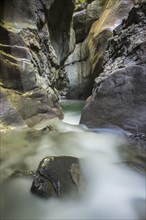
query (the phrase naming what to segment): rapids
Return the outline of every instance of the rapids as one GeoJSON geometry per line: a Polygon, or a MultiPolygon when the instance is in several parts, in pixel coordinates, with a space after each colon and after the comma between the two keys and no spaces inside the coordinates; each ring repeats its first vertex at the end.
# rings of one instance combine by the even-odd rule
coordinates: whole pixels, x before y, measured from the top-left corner
{"type": "Polygon", "coordinates": [[[19,220],[36,219],[34,220],[53,219],[82,219],[127,220],[141,220],[146,218],[145,210],[146,192],[145,186],[146,182],[144,174],[135,171],[122,163],[124,159],[119,149],[127,144],[126,134],[123,130],[99,129],[92,131],[82,125],[78,125],[80,117],[80,112],[84,104],[83,102],[69,101],[63,101],[62,104],[65,114],[64,120],[60,122],[57,118],[47,122],[44,125],[52,126],[52,130],[39,130],[42,125],[32,129],[26,128],[8,132],[1,135],[1,173],[1,220],[12,219],[19,220]],[[85,188],[83,189],[79,198],[70,197],[62,200],[56,199],[43,200],[31,194],[30,189],[32,183],[32,179],[23,177],[10,180],[6,182],[7,177],[16,169],[36,170],[41,160],[47,156],[61,156],[59,155],[81,157],[81,168],[86,181],[85,188]]]}

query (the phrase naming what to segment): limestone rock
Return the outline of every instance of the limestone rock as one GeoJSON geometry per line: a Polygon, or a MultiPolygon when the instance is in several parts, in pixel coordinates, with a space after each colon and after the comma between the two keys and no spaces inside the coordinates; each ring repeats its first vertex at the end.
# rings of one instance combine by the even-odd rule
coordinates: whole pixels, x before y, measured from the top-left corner
{"type": "Polygon", "coordinates": [[[50,36],[50,40],[53,47],[57,56],[57,58],[58,62],[62,65],[68,56],[73,50],[75,46],[75,40],[73,35],[74,35],[71,22],[72,20],[72,16],[74,9],[74,0],[65,0],[57,1],[59,0],[54,0],[54,5],[53,3],[48,14],[48,24],[50,36]]]}
{"type": "Polygon", "coordinates": [[[97,20],[98,20],[100,14],[102,10],[103,6],[100,1],[96,0],[95,1],[88,3],[90,4],[85,3],[80,5],[81,6],[77,8],[79,9],[75,11],[73,15],[73,27],[75,31],[76,41],[77,44],[84,41],[87,36],[88,33],[92,24],[97,20]]]}
{"type": "Polygon", "coordinates": [[[33,193],[40,196],[48,198],[51,197],[63,197],[68,195],[72,193],[78,194],[78,187],[80,187],[81,182],[81,178],[79,166],[79,161],[77,158],[61,156],[62,157],[47,157],[42,160],[38,168],[32,184],[31,191],[33,193]]]}
{"type": "Polygon", "coordinates": [[[129,166],[135,170],[139,172],[141,172],[145,173],[146,171],[146,138],[145,134],[141,132],[136,132],[138,133],[129,134],[128,138],[129,144],[129,145],[121,147],[119,152],[122,159],[125,164],[129,166]]]}
{"type": "Polygon", "coordinates": [[[74,52],[70,55],[65,63],[65,68],[67,72],[67,75],[69,79],[69,89],[66,97],[72,99],[85,99],[91,94],[93,86],[94,79],[103,71],[102,65],[103,59],[103,55],[105,51],[107,44],[108,39],[112,36],[113,32],[117,25],[119,25],[122,21],[124,19],[128,16],[128,13],[134,4],[133,0],[127,0],[123,2],[122,0],[118,1],[111,0],[107,1],[101,0],[102,1],[97,0],[93,1],[88,1],[85,7],[80,10],[75,11],[73,15],[73,22],[75,31],[76,39],[76,46],[74,52]],[[76,54],[79,54],[77,59],[76,54]]]}
{"type": "Polygon", "coordinates": [[[75,11],[73,15],[73,25],[75,32],[76,42],[76,46],[73,52],[67,59],[65,63],[64,67],[66,71],[69,83],[68,86],[68,92],[66,89],[66,93],[65,97],[69,99],[86,99],[91,93],[93,86],[93,81],[94,81],[91,70],[92,69],[90,61],[88,43],[86,36],[87,37],[88,33],[93,22],[97,20],[103,8],[103,1],[100,1],[97,0],[93,1],[87,1],[87,3],[84,3],[79,6],[75,11]]]}
{"type": "MultiPolygon", "coordinates": [[[[2,87],[0,93],[0,110],[1,108],[0,114],[0,118],[1,122],[0,127],[0,129],[3,133],[6,130],[11,128],[12,127],[21,127],[26,126],[26,124],[20,115],[19,112],[16,111],[13,106],[11,102],[2,91],[2,87]]],[[[8,94],[12,94],[11,92],[8,94]]],[[[10,89],[9,91],[11,91],[10,89]]]]}
{"type": "MultiPolygon", "coordinates": [[[[127,1],[120,0],[118,1],[114,0],[110,0],[104,3],[106,3],[102,12],[99,19],[95,22],[94,23],[91,28],[87,39],[88,43],[87,44],[89,49],[91,66],[92,66],[92,73],[94,78],[98,76],[103,70],[102,66],[103,56],[104,53],[107,45],[108,40],[112,35],[113,30],[120,24],[122,23],[122,20],[127,18],[128,14],[132,7],[133,7],[134,3],[132,0],[125,0],[127,1]]],[[[100,2],[103,4],[103,1],[100,2]]]]}
{"type": "Polygon", "coordinates": [[[70,99],[86,99],[91,93],[92,89],[93,81],[91,73],[91,69],[89,61],[89,55],[88,51],[86,47],[86,41],[85,41],[82,43],[77,44],[74,51],[68,58],[65,63],[65,70],[66,70],[69,82],[68,93],[67,91],[66,97],[70,99]]]}
{"type": "Polygon", "coordinates": [[[141,132],[146,133],[146,112],[145,114],[146,106],[146,58],[146,30],[145,25],[146,21],[145,14],[145,2],[139,6],[135,6],[130,12],[127,20],[123,22],[123,25],[118,28],[115,32],[115,36],[109,40],[108,47],[103,59],[104,67],[104,72],[102,73],[96,78],[94,90],[83,111],[81,119],[81,123],[85,124],[90,127],[96,127],[117,126],[131,132],[141,132]]]}
{"type": "Polygon", "coordinates": [[[76,38],[76,43],[82,42],[86,37],[87,33],[86,32],[86,9],[79,11],[74,13],[73,16],[74,27],[76,38]]]}
{"type": "Polygon", "coordinates": [[[100,15],[101,11],[102,12],[104,4],[105,4],[105,1],[102,1],[97,0],[93,1],[89,4],[87,6],[86,22],[86,29],[88,33],[89,31],[91,26],[95,21],[99,19],[100,15]]]}
{"type": "MultiPolygon", "coordinates": [[[[21,2],[21,5],[19,0],[11,1],[8,0],[0,2],[0,71],[0,82],[2,94],[1,107],[1,120],[4,126],[16,126],[16,124],[36,125],[37,121],[46,120],[46,118],[58,117],[62,118],[62,112],[58,103],[59,97],[58,86],[58,82],[60,79],[61,72],[60,70],[63,63],[66,58],[73,50],[75,45],[74,34],[72,26],[72,16],[74,8],[74,1],[70,0],[68,1],[64,0],[60,1],[53,0],[49,1],[45,0],[28,0],[21,2]]],[[[66,85],[62,84],[61,90],[63,90],[66,85]]]]}

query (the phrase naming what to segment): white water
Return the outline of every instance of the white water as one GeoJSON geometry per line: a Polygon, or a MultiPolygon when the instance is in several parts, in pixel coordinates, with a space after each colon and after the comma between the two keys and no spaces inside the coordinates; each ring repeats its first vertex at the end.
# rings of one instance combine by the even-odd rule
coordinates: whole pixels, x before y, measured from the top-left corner
{"type": "MultiPolygon", "coordinates": [[[[82,190],[80,199],[70,198],[62,200],[53,199],[47,200],[42,200],[31,194],[29,190],[31,186],[32,180],[28,179],[19,178],[12,180],[9,184],[2,188],[1,212],[2,218],[0,219],[13,219],[17,220],[26,219],[51,219],[49,220],[56,219],[82,219],[127,220],[141,220],[146,218],[145,209],[146,192],[145,185],[145,176],[121,164],[123,158],[119,155],[118,150],[122,145],[126,145],[127,142],[123,133],[110,131],[108,132],[93,133],[82,127],[75,125],[70,125],[62,122],[56,119],[51,122],[52,127],[58,131],[48,133],[46,130],[43,135],[38,131],[25,129],[16,133],[5,134],[2,139],[2,147],[1,156],[3,160],[1,164],[1,177],[4,178],[15,169],[23,168],[32,169],[36,169],[40,161],[46,156],[63,155],[75,156],[77,157],[84,158],[81,163],[82,171],[85,177],[86,185],[82,190]]],[[[74,114],[76,119],[79,118],[79,113],[66,112],[72,116],[74,114]]],[[[73,120],[71,124],[78,124],[73,120]]],[[[71,119],[74,120],[71,116],[69,123],[71,119]]]]}

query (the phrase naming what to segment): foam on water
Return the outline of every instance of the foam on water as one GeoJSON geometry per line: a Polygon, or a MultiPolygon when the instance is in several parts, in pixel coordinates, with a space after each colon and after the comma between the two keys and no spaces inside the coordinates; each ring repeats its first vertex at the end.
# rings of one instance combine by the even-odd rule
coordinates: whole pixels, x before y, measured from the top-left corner
{"type": "Polygon", "coordinates": [[[41,134],[37,131],[33,130],[23,130],[17,133],[17,140],[13,133],[7,134],[7,137],[3,139],[3,144],[8,147],[6,155],[3,153],[1,162],[3,175],[4,177],[7,170],[19,169],[21,166],[30,169],[36,169],[40,161],[47,156],[58,156],[63,155],[81,157],[81,168],[85,182],[85,186],[82,188],[80,198],[76,198],[72,197],[61,200],[53,199],[45,200],[38,198],[30,193],[30,189],[32,181],[31,179],[27,179],[19,178],[12,180],[7,184],[1,187],[2,191],[1,209],[2,219],[14,219],[18,220],[25,219],[79,219],[130,220],[141,220],[146,218],[145,210],[146,192],[146,183],[145,176],[133,170],[122,163],[123,159],[119,152],[120,147],[127,144],[127,141],[123,132],[118,132],[98,130],[98,133],[88,131],[82,127],[67,124],[54,119],[50,123],[57,130],[54,132],[41,134]]]}

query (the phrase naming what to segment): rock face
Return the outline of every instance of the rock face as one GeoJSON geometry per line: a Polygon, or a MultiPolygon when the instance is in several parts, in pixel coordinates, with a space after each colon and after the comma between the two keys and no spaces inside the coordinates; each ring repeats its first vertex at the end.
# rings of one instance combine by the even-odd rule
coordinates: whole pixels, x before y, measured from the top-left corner
{"type": "Polygon", "coordinates": [[[59,95],[58,91],[63,90],[66,85],[63,81],[62,78],[65,74],[61,67],[67,56],[71,53],[75,46],[73,29],[71,24],[74,7],[74,2],[71,0],[63,0],[59,1],[55,0],[48,1],[44,0],[28,0],[20,2],[19,0],[13,1],[6,0],[0,2],[0,7],[1,11],[0,16],[0,70],[1,94],[1,119],[4,126],[10,126],[23,125],[27,124],[31,126],[46,118],[62,117],[62,112],[58,103],[59,95]]]}
{"type": "Polygon", "coordinates": [[[31,192],[35,194],[46,198],[52,197],[63,197],[68,195],[71,193],[77,193],[80,186],[81,180],[80,181],[81,175],[80,177],[79,161],[77,158],[69,157],[61,156],[63,157],[48,157],[43,159],[40,164],[35,175],[33,183],[32,182],[31,192]]]}
{"type": "Polygon", "coordinates": [[[74,51],[68,58],[65,63],[65,69],[67,73],[69,81],[69,88],[67,92],[66,97],[69,99],[86,99],[91,93],[93,86],[93,79],[90,73],[91,73],[91,68],[89,60],[89,55],[88,51],[86,47],[86,41],[83,43],[77,43],[74,51]]]}
{"type": "Polygon", "coordinates": [[[109,41],[108,45],[103,61],[104,67],[104,71],[96,78],[94,90],[83,111],[81,119],[81,123],[85,124],[90,127],[96,127],[117,126],[131,132],[135,132],[138,131],[146,133],[146,72],[146,24],[146,3],[141,3],[140,6],[136,6],[130,11],[128,19],[124,20],[122,25],[115,30],[114,35],[109,41]]]}
{"type": "Polygon", "coordinates": [[[123,162],[127,165],[139,172],[145,173],[146,171],[146,137],[144,133],[138,132],[134,134],[128,136],[129,145],[125,146],[122,146],[119,152],[121,157],[122,157],[123,162]]]}
{"type": "Polygon", "coordinates": [[[103,70],[102,65],[103,59],[103,55],[105,51],[107,44],[108,40],[112,35],[114,30],[122,21],[122,20],[127,18],[129,12],[134,4],[134,0],[121,0],[117,1],[113,0],[96,0],[94,1],[89,1],[88,0],[86,4],[82,4],[83,7],[79,7],[78,10],[74,12],[73,17],[73,25],[75,32],[76,39],[76,43],[75,51],[70,56],[67,60],[65,64],[65,68],[69,79],[69,90],[67,94],[67,98],[74,99],[84,99],[88,97],[92,92],[93,84],[94,80],[103,70]]]}
{"type": "Polygon", "coordinates": [[[84,41],[87,36],[88,33],[92,24],[98,19],[103,5],[101,1],[97,0],[95,0],[88,4],[86,3],[80,5],[80,9],[79,6],[73,14],[73,27],[75,31],[76,41],[77,44],[84,41]]]}
{"type": "Polygon", "coordinates": [[[114,28],[115,29],[121,22],[122,24],[122,20],[127,18],[129,12],[133,6],[135,1],[131,0],[109,0],[107,1],[101,1],[102,3],[104,2],[105,4],[104,9],[101,14],[100,17],[92,26],[87,39],[87,43],[89,50],[90,57],[90,61],[92,68],[92,74],[95,79],[103,70],[102,66],[103,56],[104,53],[107,45],[108,39],[112,36],[114,28]]]}
{"type": "Polygon", "coordinates": [[[66,93],[66,97],[69,99],[86,99],[91,93],[93,86],[93,79],[91,71],[91,66],[89,56],[89,49],[87,43],[87,36],[89,32],[91,25],[98,19],[103,7],[103,1],[100,1],[96,0],[94,1],[86,1],[86,3],[81,4],[78,6],[73,14],[73,27],[75,31],[75,34],[76,46],[73,52],[68,58],[65,63],[64,67],[66,71],[67,75],[69,81],[68,90],[66,93]]]}

